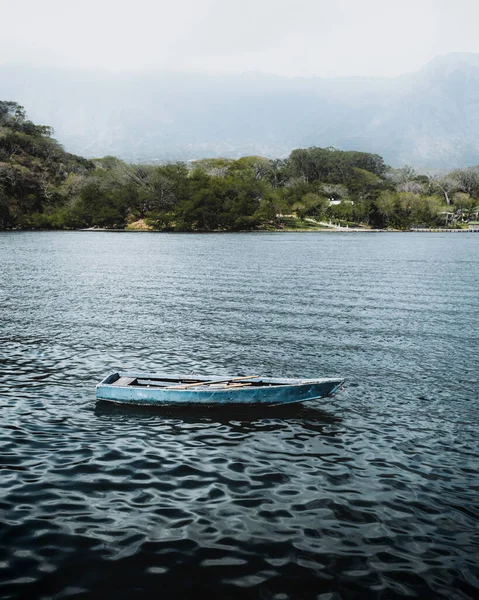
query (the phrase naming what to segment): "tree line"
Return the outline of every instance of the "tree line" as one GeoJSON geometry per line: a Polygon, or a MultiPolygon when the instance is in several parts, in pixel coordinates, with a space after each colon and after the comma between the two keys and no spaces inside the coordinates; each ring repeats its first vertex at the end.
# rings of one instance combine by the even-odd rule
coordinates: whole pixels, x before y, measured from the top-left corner
{"type": "Polygon", "coordinates": [[[237,159],[216,158],[156,165],[130,164],[111,156],[90,160],[67,153],[53,137],[51,127],[34,124],[29,120],[23,107],[14,102],[0,101],[0,229],[72,229],[93,227],[118,228],[133,227],[138,224],[160,231],[226,231],[313,226],[325,221],[379,228],[408,229],[412,226],[457,226],[479,215],[479,167],[461,169],[445,174],[419,174],[410,167],[395,169],[387,166],[378,154],[317,147],[293,150],[287,159],[270,159],[258,156],[249,156],[237,159]]]}

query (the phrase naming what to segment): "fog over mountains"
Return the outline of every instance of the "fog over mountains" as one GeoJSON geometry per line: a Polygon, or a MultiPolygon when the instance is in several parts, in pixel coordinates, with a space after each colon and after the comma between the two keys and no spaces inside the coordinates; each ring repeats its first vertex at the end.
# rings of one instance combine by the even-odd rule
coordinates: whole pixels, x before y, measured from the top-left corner
{"type": "Polygon", "coordinates": [[[271,157],[285,157],[293,148],[318,146],[378,153],[392,166],[412,165],[418,168],[444,168],[465,167],[479,164],[479,54],[450,54],[435,59],[417,72],[393,78],[291,78],[255,73],[236,75],[212,75],[201,73],[138,73],[132,74],[0,66],[0,99],[16,101],[25,106],[33,122],[52,125],[57,139],[71,152],[90,157],[112,154],[130,161],[181,160],[218,156],[233,157],[255,154],[271,157]]]}

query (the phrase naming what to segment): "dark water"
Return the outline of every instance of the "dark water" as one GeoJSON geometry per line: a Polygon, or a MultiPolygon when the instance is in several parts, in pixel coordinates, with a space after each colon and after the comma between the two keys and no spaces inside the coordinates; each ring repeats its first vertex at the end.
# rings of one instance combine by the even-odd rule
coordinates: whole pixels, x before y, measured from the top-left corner
{"type": "Polygon", "coordinates": [[[253,598],[330,600],[360,598],[394,599],[406,597],[468,599],[479,598],[479,234],[277,234],[187,235],[44,232],[0,234],[1,361],[0,366],[0,598],[253,598]],[[110,371],[129,368],[181,372],[299,376],[345,375],[346,392],[306,408],[214,411],[157,411],[120,409],[94,403],[94,385],[110,371]]]}

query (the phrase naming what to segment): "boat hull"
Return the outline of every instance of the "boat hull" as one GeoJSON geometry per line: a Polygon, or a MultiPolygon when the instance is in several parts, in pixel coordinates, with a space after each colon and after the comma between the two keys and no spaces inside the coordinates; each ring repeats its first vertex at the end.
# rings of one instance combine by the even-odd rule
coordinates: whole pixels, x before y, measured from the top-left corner
{"type": "Polygon", "coordinates": [[[96,386],[96,398],[100,400],[123,404],[153,406],[182,406],[189,405],[202,406],[235,405],[280,405],[305,402],[332,395],[342,385],[343,380],[339,378],[305,379],[286,379],[256,378],[249,381],[247,385],[243,384],[229,388],[220,386],[220,382],[224,381],[224,377],[193,377],[199,383],[193,387],[185,386],[185,389],[173,389],[180,381],[188,380],[192,376],[164,376],[156,374],[123,372],[110,375],[96,386]],[[148,381],[169,381],[168,387],[159,387],[155,385],[118,385],[119,378],[148,381]],[[206,386],[214,381],[218,381],[218,387],[206,386]]]}

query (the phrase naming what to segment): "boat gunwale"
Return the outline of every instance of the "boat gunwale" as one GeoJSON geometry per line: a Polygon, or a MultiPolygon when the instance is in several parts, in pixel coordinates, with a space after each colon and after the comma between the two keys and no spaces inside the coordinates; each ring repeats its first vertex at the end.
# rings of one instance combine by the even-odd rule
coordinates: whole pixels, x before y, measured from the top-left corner
{"type": "MultiPolygon", "coordinates": [[[[259,377],[252,379],[248,379],[245,383],[255,384],[253,383],[266,384],[263,386],[259,385],[255,386],[221,387],[218,388],[202,386],[201,382],[211,384],[215,384],[215,379],[222,384],[227,376],[218,376],[174,375],[162,375],[150,373],[142,373],[126,371],[120,371],[111,374],[104,378],[96,387],[97,389],[104,386],[115,388],[121,388],[140,391],[145,389],[166,391],[183,392],[185,391],[198,393],[203,392],[213,393],[220,392],[243,392],[247,389],[256,389],[259,387],[275,387],[275,389],[281,388],[294,387],[302,385],[316,385],[335,382],[337,385],[336,389],[344,383],[344,378],[340,377],[333,377],[313,379],[287,378],[269,378],[259,377]],[[129,384],[117,386],[113,383],[122,377],[128,377],[136,379],[140,379],[164,381],[171,381],[172,387],[159,387],[129,384]],[[179,386],[188,384],[179,383],[182,380],[193,380],[199,386],[187,388],[174,387],[175,383],[179,386]],[[117,379],[109,383],[105,382],[116,375],[118,375],[117,379]]],[[[231,380],[235,379],[234,375],[231,380]]]]}

